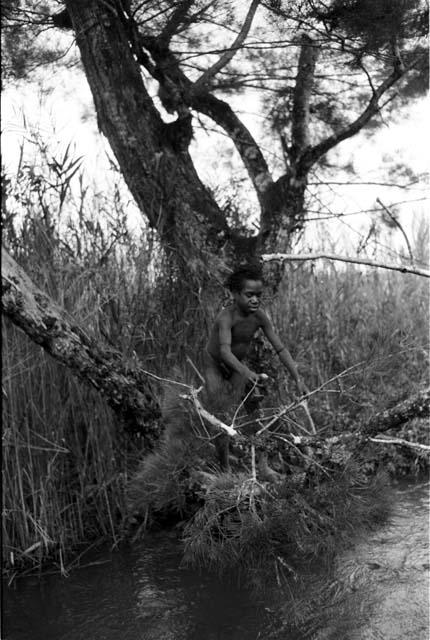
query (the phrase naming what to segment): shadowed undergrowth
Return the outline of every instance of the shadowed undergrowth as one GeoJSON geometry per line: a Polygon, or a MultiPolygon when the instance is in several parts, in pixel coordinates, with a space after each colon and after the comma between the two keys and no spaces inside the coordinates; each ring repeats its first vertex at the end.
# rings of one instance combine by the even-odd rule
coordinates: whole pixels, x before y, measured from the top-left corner
{"type": "Polygon", "coordinates": [[[263,482],[252,471],[252,443],[258,441],[244,436],[236,438],[231,472],[219,472],[211,438],[190,406],[170,391],[163,415],[167,428],[159,449],[145,458],[129,483],[128,492],[129,511],[132,515],[128,535],[135,539],[154,526],[176,526],[182,540],[185,565],[215,572],[222,576],[237,578],[257,592],[279,588],[298,578],[302,565],[314,558],[324,558],[328,564],[335,553],[387,517],[390,506],[388,496],[388,475],[384,472],[368,474],[360,453],[351,457],[349,445],[342,444],[325,447],[323,443],[313,452],[303,445],[272,447],[270,464],[283,471],[276,483],[263,482]]]}
{"type": "Polygon", "coordinates": [[[283,466],[290,471],[277,483],[261,482],[241,465],[230,472],[219,473],[216,469],[212,451],[207,450],[204,459],[195,447],[185,447],[182,452],[169,450],[168,442],[164,442],[159,451],[146,458],[130,483],[128,493],[130,510],[133,514],[132,535],[136,538],[152,526],[178,525],[184,548],[184,563],[189,566],[215,572],[222,576],[240,580],[257,592],[279,588],[298,578],[302,565],[317,557],[329,563],[335,552],[385,519],[390,509],[387,474],[382,472],[368,476],[361,470],[358,461],[343,462],[325,476],[293,465],[286,459],[283,466]]]}

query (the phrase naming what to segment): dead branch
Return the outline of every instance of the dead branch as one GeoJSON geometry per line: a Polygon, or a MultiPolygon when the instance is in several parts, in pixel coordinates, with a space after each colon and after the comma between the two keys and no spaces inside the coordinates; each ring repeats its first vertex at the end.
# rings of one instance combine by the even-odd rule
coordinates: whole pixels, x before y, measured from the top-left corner
{"type": "Polygon", "coordinates": [[[268,254],[263,254],[261,257],[264,262],[276,261],[303,261],[323,259],[352,263],[398,271],[404,273],[409,273],[430,278],[430,271],[415,267],[411,267],[403,265],[388,264],[372,260],[347,256],[343,256],[322,252],[307,254],[284,254],[280,253],[268,254]]]}
{"type": "Polygon", "coordinates": [[[370,438],[371,443],[372,442],[386,444],[394,444],[418,449],[423,451],[430,452],[430,446],[419,443],[413,442],[408,441],[401,438],[393,438],[395,439],[387,438],[375,438],[370,438]]]}
{"type": "Polygon", "coordinates": [[[190,394],[181,394],[180,397],[191,401],[193,404],[199,416],[204,420],[205,420],[214,427],[219,430],[225,431],[229,435],[233,437],[237,435],[237,431],[233,427],[228,425],[224,423],[206,410],[202,405],[197,396],[202,387],[198,389],[190,388],[190,394]]]}
{"type": "MultiPolygon", "coordinates": [[[[430,416],[430,387],[419,392],[413,396],[373,416],[369,420],[359,423],[354,433],[348,434],[367,439],[381,432],[400,427],[403,424],[415,418],[425,418],[430,416]]],[[[206,410],[196,396],[201,389],[190,389],[190,393],[180,396],[192,401],[197,412],[200,416],[216,428],[225,431],[232,436],[236,436],[238,432],[231,426],[225,424],[206,410]]],[[[281,417],[302,405],[303,397],[299,400],[279,409],[265,426],[257,432],[257,436],[266,431],[281,417]]],[[[324,439],[317,435],[307,436],[290,435],[295,443],[311,445],[324,439]]],[[[315,391],[311,391],[306,397],[313,395],[315,391]]]]}

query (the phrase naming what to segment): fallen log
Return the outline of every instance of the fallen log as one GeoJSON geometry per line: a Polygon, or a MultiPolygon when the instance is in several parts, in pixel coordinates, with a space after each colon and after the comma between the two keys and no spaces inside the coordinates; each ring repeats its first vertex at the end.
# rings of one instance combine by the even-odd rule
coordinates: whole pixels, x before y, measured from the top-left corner
{"type": "Polygon", "coordinates": [[[71,317],[34,284],[25,272],[2,247],[2,311],[12,322],[23,330],[31,340],[42,346],[44,350],[59,362],[67,367],[73,374],[99,391],[111,407],[123,420],[127,429],[140,434],[146,447],[152,448],[159,435],[159,427],[157,422],[160,412],[148,375],[138,367],[129,367],[124,364],[122,354],[89,336],[71,317]]]}
{"type": "Polygon", "coordinates": [[[414,418],[428,418],[430,414],[430,387],[418,392],[412,396],[390,408],[378,413],[365,422],[360,424],[357,431],[364,436],[372,436],[385,431],[399,427],[414,418]]]}

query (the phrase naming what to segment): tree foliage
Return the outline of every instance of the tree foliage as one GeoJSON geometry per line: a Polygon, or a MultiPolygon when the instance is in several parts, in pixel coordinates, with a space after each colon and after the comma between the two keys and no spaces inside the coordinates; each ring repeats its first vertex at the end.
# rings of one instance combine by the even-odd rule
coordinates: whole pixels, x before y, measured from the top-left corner
{"type": "MultiPolygon", "coordinates": [[[[230,245],[236,253],[276,248],[304,226],[308,172],[341,142],[363,130],[385,105],[392,109],[393,99],[403,88],[407,95],[407,77],[411,78],[409,95],[423,90],[422,79],[426,8],[420,0],[377,0],[333,0],[329,3],[309,0],[294,3],[253,1],[245,5],[236,2],[191,0],[152,2],[109,0],[109,2],[69,0],[63,5],[48,1],[41,5],[22,0],[18,6],[8,5],[4,14],[6,54],[10,64],[5,75],[20,78],[31,69],[28,43],[37,44],[48,26],[51,33],[74,32],[94,100],[100,129],[109,140],[129,188],[144,214],[169,248],[189,245],[183,255],[198,255],[202,245],[212,254],[230,245]],[[208,126],[209,121],[234,144],[255,192],[260,209],[257,235],[249,223],[236,226],[199,179],[188,149],[197,125],[208,126]],[[244,124],[238,97],[256,95],[263,106],[265,126],[274,140],[275,156],[268,155],[258,136],[244,124]],[[129,163],[142,146],[148,162],[129,163]],[[146,174],[150,190],[139,185],[141,174],[146,174]]],[[[53,59],[54,51],[46,48],[46,38],[41,53],[37,47],[32,57],[43,63],[53,59]]]]}

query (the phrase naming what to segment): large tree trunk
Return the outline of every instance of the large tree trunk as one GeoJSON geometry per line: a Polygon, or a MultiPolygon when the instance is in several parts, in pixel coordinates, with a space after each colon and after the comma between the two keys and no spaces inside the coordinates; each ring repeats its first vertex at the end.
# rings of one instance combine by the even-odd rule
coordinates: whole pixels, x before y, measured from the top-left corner
{"type": "Polygon", "coordinates": [[[3,248],[2,253],[2,311],[35,342],[40,345],[53,357],[68,368],[73,374],[99,391],[124,421],[128,430],[139,433],[147,447],[151,448],[160,433],[157,418],[161,414],[148,377],[141,369],[125,367],[121,354],[88,336],[84,330],[76,324],[70,316],[56,305],[49,297],[34,285],[30,279],[3,248]]]}
{"type": "Polygon", "coordinates": [[[66,5],[71,18],[86,75],[93,97],[100,130],[106,136],[117,159],[126,182],[137,204],[152,226],[157,229],[164,246],[182,258],[189,269],[196,271],[203,270],[207,262],[215,261],[219,248],[228,241],[228,228],[223,215],[212,196],[199,179],[188,151],[192,131],[189,118],[183,118],[169,125],[163,122],[144,85],[139,64],[133,55],[125,25],[114,6],[94,0],[67,0],[66,5]]]}

